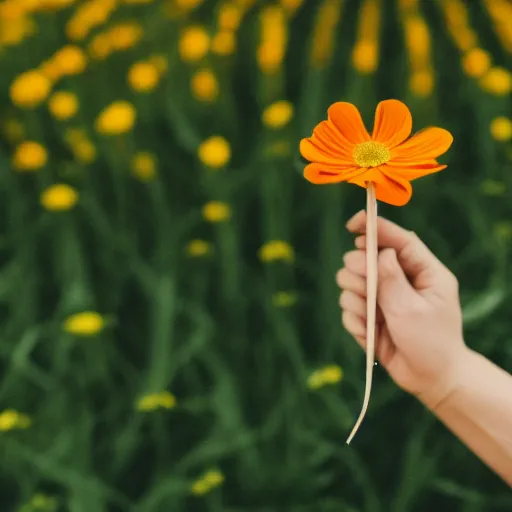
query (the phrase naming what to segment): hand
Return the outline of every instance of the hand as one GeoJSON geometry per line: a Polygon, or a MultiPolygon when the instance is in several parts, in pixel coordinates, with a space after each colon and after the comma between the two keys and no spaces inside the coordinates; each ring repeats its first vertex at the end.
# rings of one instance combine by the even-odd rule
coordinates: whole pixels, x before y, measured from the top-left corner
{"type": "MultiPolygon", "coordinates": [[[[432,253],[416,235],[379,216],[377,224],[379,246],[376,351],[377,358],[398,386],[428,403],[433,408],[448,396],[455,385],[455,368],[465,357],[468,351],[463,341],[461,308],[459,300],[457,279],[432,253]]],[[[344,257],[344,267],[337,273],[336,280],[342,291],[340,298],[343,325],[364,349],[366,342],[366,240],[365,233],[366,213],[361,211],[348,221],[347,228],[350,232],[363,234],[355,239],[356,250],[348,252],[344,257]]]]}

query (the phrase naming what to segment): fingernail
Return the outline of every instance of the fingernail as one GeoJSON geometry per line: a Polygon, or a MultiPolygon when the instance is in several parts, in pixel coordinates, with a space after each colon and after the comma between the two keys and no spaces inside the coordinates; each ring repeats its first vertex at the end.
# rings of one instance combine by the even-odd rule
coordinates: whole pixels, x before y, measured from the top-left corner
{"type": "Polygon", "coordinates": [[[365,210],[360,210],[349,219],[345,225],[348,230],[350,230],[354,228],[354,220],[365,210]]]}

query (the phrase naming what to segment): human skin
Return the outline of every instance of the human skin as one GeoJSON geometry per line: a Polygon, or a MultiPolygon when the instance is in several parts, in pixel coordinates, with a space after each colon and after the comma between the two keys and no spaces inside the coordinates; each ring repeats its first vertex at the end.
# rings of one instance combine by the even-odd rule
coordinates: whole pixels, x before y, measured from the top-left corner
{"type": "MultiPolygon", "coordinates": [[[[379,361],[399,387],[418,398],[464,443],[485,463],[512,487],[512,376],[478,353],[466,346],[463,336],[462,319],[457,279],[434,255],[416,235],[379,216],[377,226],[379,243],[376,354],[379,361]]],[[[342,291],[340,298],[343,325],[364,349],[366,340],[366,278],[365,239],[366,214],[362,210],[347,222],[349,232],[360,235],[355,239],[356,249],[345,254],[343,268],[337,273],[336,280],[342,291]]]]}

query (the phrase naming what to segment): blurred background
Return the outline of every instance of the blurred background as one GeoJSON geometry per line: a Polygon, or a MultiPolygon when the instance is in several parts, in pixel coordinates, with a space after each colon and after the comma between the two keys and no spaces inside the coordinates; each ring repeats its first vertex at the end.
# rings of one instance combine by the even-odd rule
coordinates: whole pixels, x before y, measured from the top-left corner
{"type": "Polygon", "coordinates": [[[356,103],[371,130],[375,105],[384,98],[399,98],[412,109],[415,131],[431,124],[451,130],[456,141],[443,159],[449,169],[414,183],[414,197],[403,209],[381,204],[379,213],[418,233],[460,280],[466,342],[507,370],[512,370],[510,252],[512,241],[512,3],[507,0],[82,0],[1,0],[0,7],[0,506],[1,512],[300,512],[511,511],[511,491],[417,402],[400,391],[377,366],[369,414],[350,448],[344,442],[360,410],[364,386],[364,354],[341,326],[335,273],[353,242],[343,223],[365,204],[365,191],[353,185],[315,186],[305,181],[298,145],[326,115],[329,104],[340,100],[356,103]]]}

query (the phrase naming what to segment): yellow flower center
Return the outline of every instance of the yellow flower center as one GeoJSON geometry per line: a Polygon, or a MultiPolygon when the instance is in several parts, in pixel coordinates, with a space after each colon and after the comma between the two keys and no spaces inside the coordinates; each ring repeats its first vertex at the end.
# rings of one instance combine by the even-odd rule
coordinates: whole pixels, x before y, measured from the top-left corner
{"type": "Polygon", "coordinates": [[[389,161],[391,157],[389,150],[385,145],[379,142],[371,141],[357,144],[353,151],[353,159],[358,166],[364,168],[377,167],[389,161]]]}

